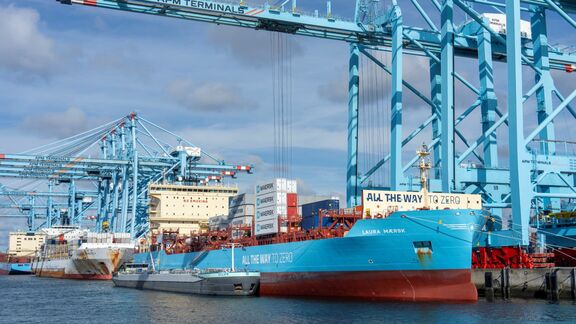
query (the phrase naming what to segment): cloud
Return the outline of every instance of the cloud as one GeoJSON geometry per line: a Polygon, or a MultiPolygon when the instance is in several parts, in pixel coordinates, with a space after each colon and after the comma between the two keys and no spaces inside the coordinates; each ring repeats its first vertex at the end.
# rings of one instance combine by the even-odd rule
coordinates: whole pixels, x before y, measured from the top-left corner
{"type": "Polygon", "coordinates": [[[59,138],[63,138],[74,135],[83,131],[87,130],[90,126],[94,126],[93,122],[89,120],[83,111],[76,107],[71,107],[64,111],[58,112],[50,112],[42,114],[33,115],[25,118],[22,124],[22,128],[39,134],[40,135],[59,138]]]}
{"type": "Polygon", "coordinates": [[[167,92],[177,102],[188,109],[206,112],[209,111],[220,112],[231,109],[242,109],[253,108],[258,106],[257,102],[243,96],[242,91],[239,87],[227,85],[219,82],[214,82],[202,84],[196,84],[188,80],[175,80],[170,83],[167,88],[167,92]]]}
{"type": "MultiPolygon", "coordinates": [[[[361,55],[360,66],[360,96],[362,104],[373,104],[376,102],[390,99],[389,95],[391,91],[391,76],[385,71],[379,67],[368,58],[361,55]]],[[[404,66],[403,79],[410,83],[413,87],[425,95],[429,95],[430,91],[429,70],[428,61],[423,58],[406,56],[404,66]]],[[[347,104],[348,100],[348,73],[347,68],[341,68],[336,76],[334,76],[324,83],[319,85],[317,89],[317,93],[319,97],[330,102],[347,104]]],[[[428,105],[410,91],[407,87],[403,87],[403,103],[404,107],[428,107],[428,105]]],[[[371,51],[371,54],[384,64],[391,70],[390,53],[371,51]]]]}
{"type": "MultiPolygon", "coordinates": [[[[272,45],[278,46],[282,46],[282,52],[293,57],[303,54],[303,46],[295,40],[294,36],[283,34],[260,31],[256,31],[234,27],[218,26],[211,26],[206,35],[209,44],[220,50],[225,49],[235,59],[244,64],[254,67],[269,68],[272,56],[271,53],[272,45]]],[[[275,54],[279,49],[275,48],[275,54]]]]}
{"type": "MultiPolygon", "coordinates": [[[[188,138],[193,139],[195,143],[201,147],[209,148],[210,152],[216,152],[228,149],[235,146],[240,146],[247,151],[257,149],[265,149],[273,147],[273,130],[270,124],[264,121],[252,124],[243,124],[233,125],[228,123],[224,124],[214,124],[183,129],[178,132],[184,138],[188,138]]],[[[346,131],[343,126],[342,129],[322,129],[311,125],[299,127],[297,132],[293,133],[292,145],[295,147],[321,149],[332,149],[342,151],[346,151],[346,131]]]]}
{"type": "Polygon", "coordinates": [[[53,42],[50,38],[41,33],[39,26],[40,17],[36,10],[11,7],[0,7],[0,69],[15,73],[21,76],[30,77],[48,77],[53,71],[57,62],[53,42]]]}
{"type": "Polygon", "coordinates": [[[329,81],[318,86],[317,92],[319,97],[333,103],[346,103],[348,100],[348,81],[346,76],[342,75],[341,77],[334,79],[330,79],[329,81]]]}

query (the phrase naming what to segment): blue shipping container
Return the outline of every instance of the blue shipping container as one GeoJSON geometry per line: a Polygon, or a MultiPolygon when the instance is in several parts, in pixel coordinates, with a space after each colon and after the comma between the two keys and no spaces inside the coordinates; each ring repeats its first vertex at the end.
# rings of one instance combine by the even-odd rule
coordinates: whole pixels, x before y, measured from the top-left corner
{"type": "MultiPolygon", "coordinates": [[[[318,212],[320,209],[325,210],[339,210],[339,200],[333,199],[330,199],[302,205],[302,223],[301,225],[303,230],[308,230],[320,227],[319,226],[319,217],[318,212]]],[[[331,219],[324,218],[322,226],[326,226],[331,223],[331,219]]]]}

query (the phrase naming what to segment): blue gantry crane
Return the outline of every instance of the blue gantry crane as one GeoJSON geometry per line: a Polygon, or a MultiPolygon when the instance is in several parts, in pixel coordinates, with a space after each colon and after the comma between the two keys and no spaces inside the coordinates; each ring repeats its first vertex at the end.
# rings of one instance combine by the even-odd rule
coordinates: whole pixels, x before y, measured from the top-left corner
{"type": "Polygon", "coordinates": [[[1,214],[8,217],[21,216],[27,217],[29,230],[61,224],[79,224],[84,220],[94,221],[98,231],[108,227],[114,231],[129,232],[136,236],[147,232],[148,184],[164,181],[179,184],[208,185],[212,182],[219,182],[225,177],[234,177],[239,173],[252,173],[252,166],[231,164],[216,158],[185,139],[132,112],[127,116],[74,136],[18,154],[0,154],[0,178],[4,184],[0,185],[0,209],[7,210],[1,214]]]}
{"type": "Polygon", "coordinates": [[[530,216],[545,209],[559,210],[562,200],[576,199],[576,160],[572,151],[560,148],[574,146],[570,139],[556,139],[555,118],[567,110],[572,119],[576,113],[571,105],[576,90],[564,95],[554,81],[554,71],[572,72],[576,64],[576,54],[553,45],[550,39],[548,19],[551,15],[563,23],[567,31],[576,27],[574,2],[557,0],[356,0],[354,20],[339,19],[332,14],[332,1],[326,1],[326,12],[303,13],[295,0],[279,1],[274,4],[253,1],[155,0],[58,0],[65,4],[78,4],[183,19],[348,42],[350,48],[349,69],[347,197],[348,206],[360,204],[361,189],[371,186],[371,176],[385,169],[389,180],[384,186],[393,190],[418,190],[418,183],[411,180],[407,173],[416,160],[405,159],[410,143],[427,129],[431,135],[428,144],[433,153],[434,164],[439,166],[430,182],[432,191],[476,193],[482,194],[485,205],[498,217],[511,208],[513,226],[507,235],[502,235],[491,244],[514,245],[528,245],[530,216]],[[362,59],[389,75],[389,126],[388,154],[383,154],[367,168],[360,168],[359,133],[359,118],[362,114],[362,59]],[[404,78],[404,60],[407,54],[427,58],[431,90],[427,95],[404,78]],[[408,91],[429,107],[429,117],[414,129],[407,129],[404,99],[408,91]],[[494,74],[496,64],[505,65],[507,81],[507,101],[496,97],[494,74]],[[476,74],[473,82],[456,69],[455,60],[465,58],[475,62],[476,74]],[[479,109],[481,135],[471,136],[461,126],[479,109]],[[535,126],[529,131],[524,117],[530,115],[528,103],[535,98],[535,126]],[[463,107],[455,102],[455,94],[460,91],[472,93],[469,104],[463,107]],[[496,132],[507,126],[507,140],[497,139],[496,132]],[[531,75],[533,81],[528,87],[523,75],[531,75]],[[390,60],[382,60],[381,52],[390,53],[390,60]],[[499,155],[499,148],[508,150],[508,156],[499,155]]]}

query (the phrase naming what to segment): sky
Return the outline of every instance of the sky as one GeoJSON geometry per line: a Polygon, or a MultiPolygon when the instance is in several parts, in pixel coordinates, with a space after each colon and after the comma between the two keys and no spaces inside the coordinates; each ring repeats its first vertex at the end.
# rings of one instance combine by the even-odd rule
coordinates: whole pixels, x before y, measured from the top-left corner
{"type": "MultiPolygon", "coordinates": [[[[194,143],[206,151],[230,163],[254,164],[256,173],[235,179],[242,191],[252,191],[254,183],[274,177],[273,138],[274,77],[271,65],[273,37],[272,33],[75,5],[63,5],[55,1],[37,0],[0,0],[0,152],[16,153],[64,138],[135,112],[194,143]]],[[[287,36],[288,47],[292,54],[293,160],[289,175],[299,180],[301,193],[344,197],[346,176],[346,152],[348,43],[295,36],[287,36]]],[[[424,93],[429,93],[428,62],[421,58],[407,57],[404,70],[405,78],[424,93]]],[[[428,116],[429,108],[414,96],[405,92],[405,135],[428,116]]],[[[366,138],[377,138],[359,149],[371,152],[378,145],[378,153],[365,155],[374,162],[387,151],[389,131],[386,125],[379,130],[368,130],[360,135],[366,138]]],[[[363,72],[382,74],[363,80],[369,86],[389,88],[389,79],[364,60],[363,72]]],[[[552,16],[549,24],[557,42],[571,43],[574,37],[561,31],[567,24],[552,16]]],[[[348,0],[333,0],[332,5],[335,16],[352,19],[354,3],[348,0]]],[[[388,114],[378,115],[375,111],[390,108],[379,99],[370,100],[368,95],[363,104],[371,107],[376,124],[387,124],[388,114]]],[[[469,59],[458,59],[455,64],[460,73],[478,85],[476,69],[469,59]]],[[[456,99],[457,111],[463,111],[473,101],[472,94],[459,84],[456,99]]],[[[479,114],[475,113],[462,124],[462,132],[466,135],[480,134],[479,114]]],[[[497,96],[505,101],[506,78],[504,66],[496,72],[497,96]]],[[[0,237],[8,230],[24,227],[24,220],[11,220],[0,223],[0,237]]],[[[325,1],[298,1],[305,11],[325,10],[325,1]]],[[[430,137],[428,129],[413,141],[404,160],[410,160],[416,147],[430,137]]],[[[423,20],[408,6],[404,13],[409,24],[423,26],[423,20]]],[[[559,87],[567,87],[575,78],[561,73],[559,87]]],[[[526,122],[534,125],[533,113],[527,112],[526,122]]],[[[371,93],[383,99],[387,94],[373,89],[371,93]]],[[[527,89],[533,77],[527,74],[525,78],[527,89]]],[[[506,130],[500,130],[499,137],[506,140],[506,130]]],[[[379,54],[382,60],[389,61],[389,54],[379,54]]],[[[503,146],[500,153],[506,157],[508,148],[503,146]]],[[[387,183],[384,171],[380,176],[381,182],[387,183]]],[[[424,1],[425,10],[433,9],[424,1]]]]}

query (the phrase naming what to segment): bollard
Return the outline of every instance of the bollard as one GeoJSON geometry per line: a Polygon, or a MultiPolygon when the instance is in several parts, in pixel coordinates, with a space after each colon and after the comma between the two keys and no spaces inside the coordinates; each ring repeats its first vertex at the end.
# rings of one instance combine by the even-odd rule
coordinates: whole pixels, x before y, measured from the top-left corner
{"type": "Polygon", "coordinates": [[[571,296],[572,300],[576,300],[576,273],[575,269],[572,269],[570,273],[571,273],[571,296]]]}
{"type": "Polygon", "coordinates": [[[508,268],[505,268],[506,277],[505,278],[505,299],[510,299],[511,292],[510,279],[510,268],[506,267],[508,268]]]}
{"type": "Polygon", "coordinates": [[[487,301],[489,302],[493,302],[494,300],[494,292],[493,283],[492,272],[485,272],[485,296],[487,301]]]}
{"type": "Polygon", "coordinates": [[[509,268],[505,268],[501,270],[501,293],[502,299],[509,299],[510,295],[510,291],[509,272],[509,268]]]}
{"type": "Polygon", "coordinates": [[[557,271],[553,271],[550,276],[550,280],[551,286],[550,285],[551,295],[551,301],[556,302],[559,300],[559,289],[558,282],[557,271]]]}
{"type": "Polygon", "coordinates": [[[550,273],[546,273],[545,276],[545,285],[546,297],[547,299],[551,299],[551,278],[550,273]]]}

